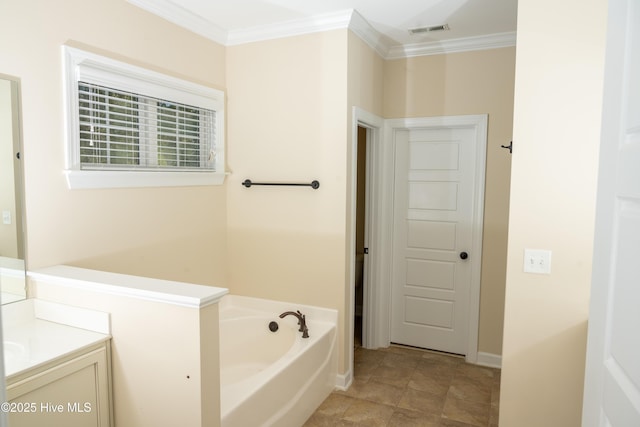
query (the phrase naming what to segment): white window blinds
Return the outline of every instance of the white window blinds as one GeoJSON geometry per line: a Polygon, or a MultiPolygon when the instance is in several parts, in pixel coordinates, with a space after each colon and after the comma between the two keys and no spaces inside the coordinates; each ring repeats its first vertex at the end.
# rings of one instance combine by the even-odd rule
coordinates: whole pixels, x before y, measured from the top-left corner
{"type": "Polygon", "coordinates": [[[68,46],[63,46],[65,118],[65,174],[69,189],[156,187],[216,185],[223,184],[225,175],[224,141],[225,105],[224,92],[210,87],[68,46]]]}
{"type": "Polygon", "coordinates": [[[137,169],[174,170],[215,170],[215,111],[191,106],[85,82],[78,82],[80,161],[81,169],[87,170],[98,169],[116,169],[133,170],[137,169]]]}

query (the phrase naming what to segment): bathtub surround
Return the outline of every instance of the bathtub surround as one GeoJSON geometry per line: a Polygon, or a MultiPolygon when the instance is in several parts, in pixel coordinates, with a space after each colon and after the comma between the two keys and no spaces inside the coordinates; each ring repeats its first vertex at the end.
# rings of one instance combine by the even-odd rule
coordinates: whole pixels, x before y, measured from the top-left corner
{"type": "Polygon", "coordinates": [[[29,272],[29,294],[35,298],[103,312],[110,314],[112,339],[114,416],[115,424],[121,427],[138,427],[174,425],[214,427],[220,424],[219,392],[218,311],[217,301],[226,293],[226,289],[101,272],[67,266],[57,266],[29,272]]]}

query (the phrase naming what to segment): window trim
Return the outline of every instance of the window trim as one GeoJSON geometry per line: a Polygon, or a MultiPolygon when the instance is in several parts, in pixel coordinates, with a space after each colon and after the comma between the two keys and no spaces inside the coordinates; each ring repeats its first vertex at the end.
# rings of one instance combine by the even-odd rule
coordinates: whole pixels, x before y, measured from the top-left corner
{"type": "Polygon", "coordinates": [[[69,189],[157,187],[215,185],[222,185],[226,175],[224,171],[225,163],[224,148],[225,142],[224,121],[224,92],[211,88],[68,46],[63,46],[64,81],[65,141],[65,174],[69,189]],[[170,171],[138,170],[134,171],[120,170],[81,170],[80,159],[78,96],[77,86],[79,81],[87,81],[97,84],[200,107],[215,110],[216,154],[215,171],[170,171]]]}

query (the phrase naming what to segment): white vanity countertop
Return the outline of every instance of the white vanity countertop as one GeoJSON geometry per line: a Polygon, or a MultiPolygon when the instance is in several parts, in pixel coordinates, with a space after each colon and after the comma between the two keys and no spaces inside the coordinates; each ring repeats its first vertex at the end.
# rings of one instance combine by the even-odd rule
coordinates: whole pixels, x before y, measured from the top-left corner
{"type": "Polygon", "coordinates": [[[112,337],[107,333],[103,333],[38,318],[37,314],[40,309],[35,308],[34,300],[27,300],[3,306],[3,340],[5,367],[5,375],[9,377],[85,348],[110,339],[112,337]]]}

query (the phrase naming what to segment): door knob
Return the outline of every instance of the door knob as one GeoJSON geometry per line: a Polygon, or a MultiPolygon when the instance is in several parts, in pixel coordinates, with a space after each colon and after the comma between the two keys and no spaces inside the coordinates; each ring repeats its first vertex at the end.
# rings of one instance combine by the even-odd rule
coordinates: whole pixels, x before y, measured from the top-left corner
{"type": "Polygon", "coordinates": [[[468,258],[468,253],[463,251],[463,252],[459,253],[461,254],[459,255],[462,260],[464,260],[468,258]]]}

